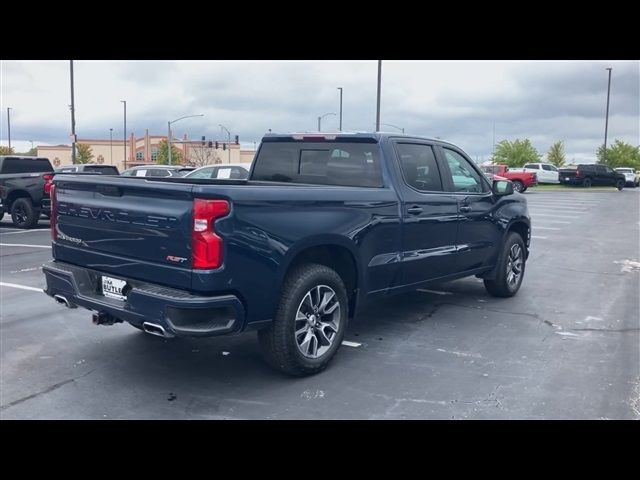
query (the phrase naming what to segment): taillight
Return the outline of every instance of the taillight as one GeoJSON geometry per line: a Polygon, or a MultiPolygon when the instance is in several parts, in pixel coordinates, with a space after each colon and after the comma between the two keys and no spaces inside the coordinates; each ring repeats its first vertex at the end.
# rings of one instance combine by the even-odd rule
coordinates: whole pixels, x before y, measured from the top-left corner
{"type": "Polygon", "coordinates": [[[223,240],[214,231],[214,223],[216,219],[226,216],[230,211],[229,201],[223,200],[194,199],[193,206],[192,252],[192,268],[197,269],[213,269],[221,266],[223,258],[223,240]]]}
{"type": "Polygon", "coordinates": [[[49,194],[51,194],[52,182],[54,175],[55,174],[45,174],[44,173],[43,178],[45,180],[44,189],[44,193],[49,194]]]}
{"type": "Polygon", "coordinates": [[[576,170],[576,177],[579,177],[581,174],[580,170],[576,170]]]}
{"type": "Polygon", "coordinates": [[[50,224],[51,236],[53,242],[57,239],[57,203],[56,198],[55,185],[51,184],[50,189],[50,205],[51,209],[50,214],[50,224]]]}

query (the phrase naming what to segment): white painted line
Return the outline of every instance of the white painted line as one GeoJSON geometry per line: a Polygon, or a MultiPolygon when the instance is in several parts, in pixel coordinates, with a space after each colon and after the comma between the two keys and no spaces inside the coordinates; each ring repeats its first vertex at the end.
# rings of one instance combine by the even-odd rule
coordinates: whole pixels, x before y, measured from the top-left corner
{"type": "Polygon", "coordinates": [[[436,294],[441,295],[452,295],[452,292],[448,292],[438,291],[426,289],[417,289],[417,291],[423,292],[436,294]]]}
{"type": "Polygon", "coordinates": [[[565,218],[574,219],[578,217],[574,215],[564,215],[546,214],[534,212],[530,212],[532,216],[536,217],[544,217],[561,218],[565,218]]]}
{"type": "Polygon", "coordinates": [[[29,233],[34,232],[46,231],[50,231],[50,229],[48,228],[46,229],[36,229],[26,230],[22,230],[7,232],[0,232],[0,235],[17,234],[29,233]]]}
{"type": "Polygon", "coordinates": [[[546,239],[549,237],[543,236],[536,236],[532,235],[531,238],[534,239],[546,239]]]}
{"type": "Polygon", "coordinates": [[[52,245],[39,245],[19,244],[12,244],[0,243],[0,246],[11,247],[11,246],[16,247],[40,248],[45,248],[50,249],[52,245]]]}
{"type": "Polygon", "coordinates": [[[356,348],[361,346],[362,344],[360,343],[348,341],[342,341],[342,345],[356,348]]]}
{"type": "Polygon", "coordinates": [[[17,284],[2,282],[0,282],[0,286],[2,286],[20,289],[38,292],[43,293],[43,289],[39,288],[31,287],[17,284]]]}
{"type": "MultiPolygon", "coordinates": [[[[569,224],[572,222],[567,221],[557,220],[550,218],[546,218],[541,220],[545,222],[560,223],[565,224],[569,224]]],[[[538,226],[537,228],[539,228],[538,226]]]]}
{"type": "Polygon", "coordinates": [[[573,213],[574,211],[579,212],[586,212],[590,210],[580,207],[575,207],[555,206],[551,206],[543,205],[545,206],[537,205],[529,205],[530,208],[538,210],[558,212],[564,211],[566,210],[571,212],[568,213],[573,213]]]}
{"type": "Polygon", "coordinates": [[[532,227],[532,230],[539,230],[537,229],[544,230],[561,230],[560,228],[550,227],[545,227],[536,226],[532,227]]]}

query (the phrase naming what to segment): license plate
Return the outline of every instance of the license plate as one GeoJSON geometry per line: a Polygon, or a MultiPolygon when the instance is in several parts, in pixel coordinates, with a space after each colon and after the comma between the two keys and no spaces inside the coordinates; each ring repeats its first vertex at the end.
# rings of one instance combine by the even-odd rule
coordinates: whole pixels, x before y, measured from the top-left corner
{"type": "Polygon", "coordinates": [[[569,179],[569,177],[565,177],[565,180],[568,181],[569,179]]]}
{"type": "Polygon", "coordinates": [[[126,298],[123,294],[123,290],[126,285],[126,281],[106,276],[102,276],[102,292],[104,296],[121,300],[126,300],[126,298]]]}

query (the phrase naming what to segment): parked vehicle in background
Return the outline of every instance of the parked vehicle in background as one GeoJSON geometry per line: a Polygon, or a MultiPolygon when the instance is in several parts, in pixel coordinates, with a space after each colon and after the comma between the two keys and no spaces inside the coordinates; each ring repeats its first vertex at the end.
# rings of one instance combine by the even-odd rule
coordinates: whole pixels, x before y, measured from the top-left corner
{"type": "Polygon", "coordinates": [[[55,169],[55,173],[87,173],[107,175],[118,175],[120,174],[116,166],[111,165],[91,164],[79,164],[75,165],[71,165],[60,167],[55,169]]]}
{"type": "Polygon", "coordinates": [[[0,221],[6,212],[10,212],[14,227],[25,229],[34,228],[37,224],[41,215],[50,216],[50,190],[55,171],[47,158],[19,156],[0,156],[0,221]]]}
{"type": "Polygon", "coordinates": [[[141,166],[133,167],[122,172],[121,176],[149,177],[181,177],[196,169],[193,167],[177,165],[149,165],[147,166],[141,166]]]}
{"type": "Polygon", "coordinates": [[[143,182],[123,177],[62,175],[54,179],[52,229],[52,261],[42,267],[47,281],[46,293],[67,307],[80,306],[94,311],[94,323],[111,325],[123,321],[154,335],[204,337],[256,330],[269,364],[292,375],[309,375],[323,370],[341,345],[347,323],[363,300],[414,290],[430,282],[473,276],[481,277],[489,293],[501,297],[515,296],[523,279],[530,241],[530,221],[525,197],[514,192],[511,181],[489,182],[464,152],[448,142],[418,137],[380,133],[267,135],[262,141],[248,180],[181,178],[152,178],[143,182]]]}
{"type": "Polygon", "coordinates": [[[183,177],[187,178],[214,179],[248,179],[251,166],[250,164],[242,164],[236,163],[234,164],[220,164],[205,166],[199,168],[188,173],[183,177]]]}
{"type": "Polygon", "coordinates": [[[625,186],[638,187],[640,183],[640,174],[632,168],[626,167],[619,168],[615,168],[614,170],[619,173],[623,174],[625,177],[625,186]]]}
{"type": "Polygon", "coordinates": [[[521,170],[515,169],[511,169],[505,165],[486,164],[481,166],[482,171],[487,174],[492,174],[510,180],[513,184],[513,189],[518,192],[524,192],[531,186],[537,185],[537,174],[529,172],[524,172],[521,170]]]}
{"type": "Polygon", "coordinates": [[[524,165],[522,171],[536,174],[538,183],[542,183],[559,184],[559,172],[558,168],[554,165],[549,163],[529,163],[524,165]]]}
{"type": "Polygon", "coordinates": [[[563,168],[559,171],[561,184],[575,185],[579,185],[587,188],[593,186],[614,186],[620,190],[624,188],[626,181],[625,176],[621,173],[615,171],[607,166],[596,164],[580,164],[575,167],[563,168]]]}

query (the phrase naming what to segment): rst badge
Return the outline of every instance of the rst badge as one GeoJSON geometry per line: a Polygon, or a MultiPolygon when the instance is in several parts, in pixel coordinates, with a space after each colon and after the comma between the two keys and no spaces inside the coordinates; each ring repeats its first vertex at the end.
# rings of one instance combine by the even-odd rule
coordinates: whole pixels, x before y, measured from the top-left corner
{"type": "Polygon", "coordinates": [[[171,262],[178,263],[183,263],[188,260],[186,259],[188,258],[174,256],[168,255],[166,258],[166,260],[171,262]]]}

